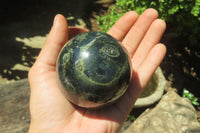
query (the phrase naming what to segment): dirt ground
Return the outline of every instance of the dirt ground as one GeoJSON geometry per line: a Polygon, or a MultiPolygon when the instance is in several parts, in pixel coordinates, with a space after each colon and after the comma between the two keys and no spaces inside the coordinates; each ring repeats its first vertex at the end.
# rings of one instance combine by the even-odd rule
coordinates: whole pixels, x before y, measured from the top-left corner
{"type": "Polygon", "coordinates": [[[105,7],[101,7],[101,4],[95,4],[96,1],[90,0],[85,1],[79,0],[66,0],[68,1],[60,0],[61,1],[45,0],[42,1],[38,0],[32,0],[28,1],[24,0],[14,1],[13,2],[7,1],[0,5],[0,15],[1,19],[0,24],[0,41],[1,39],[0,48],[0,84],[6,83],[21,79],[27,78],[27,74],[29,69],[33,64],[42,47],[46,37],[50,29],[53,22],[54,16],[59,13],[64,15],[68,21],[68,26],[77,26],[77,25],[86,27],[91,30],[91,23],[90,18],[94,18],[92,15],[95,11],[97,15],[105,7]]]}

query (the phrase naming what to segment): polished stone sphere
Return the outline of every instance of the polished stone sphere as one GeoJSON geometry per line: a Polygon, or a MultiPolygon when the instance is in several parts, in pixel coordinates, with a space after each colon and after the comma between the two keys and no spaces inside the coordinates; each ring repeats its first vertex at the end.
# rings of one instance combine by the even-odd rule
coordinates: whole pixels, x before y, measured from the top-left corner
{"type": "Polygon", "coordinates": [[[59,55],[57,63],[57,70],[59,82],[61,86],[61,89],[68,100],[77,105],[81,107],[92,108],[98,107],[112,103],[122,96],[125,92],[129,85],[130,80],[131,76],[131,69],[127,53],[120,43],[109,35],[105,33],[97,32],[87,32],[79,34],[65,44],[59,55]]]}

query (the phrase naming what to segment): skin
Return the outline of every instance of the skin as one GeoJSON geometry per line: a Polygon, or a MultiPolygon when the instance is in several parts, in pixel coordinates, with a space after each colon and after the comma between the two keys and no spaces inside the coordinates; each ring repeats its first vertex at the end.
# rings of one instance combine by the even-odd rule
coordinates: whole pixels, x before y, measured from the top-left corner
{"type": "Polygon", "coordinates": [[[166,28],[166,23],[162,20],[158,19],[158,12],[153,9],[147,9],[144,13],[139,16],[136,12],[132,11],[128,12],[118,20],[112,28],[107,32],[112,36],[121,42],[127,50],[132,62],[132,73],[133,75],[130,86],[126,92],[116,103],[97,110],[85,109],[72,105],[63,95],[58,86],[56,74],[56,61],[59,53],[62,47],[68,40],[68,27],[66,19],[61,15],[56,15],[52,28],[40,53],[36,61],[29,72],[29,79],[31,90],[30,105],[31,121],[29,133],[92,133],[115,133],[119,131],[122,124],[133,107],[136,100],[144,88],[163,59],[166,53],[166,47],[159,42],[166,28]]]}

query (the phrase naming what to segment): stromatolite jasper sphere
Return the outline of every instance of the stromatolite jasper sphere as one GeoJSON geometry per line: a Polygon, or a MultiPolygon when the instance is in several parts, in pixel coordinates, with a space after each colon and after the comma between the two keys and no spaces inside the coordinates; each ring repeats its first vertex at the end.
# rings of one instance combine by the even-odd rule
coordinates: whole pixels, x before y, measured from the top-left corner
{"type": "Polygon", "coordinates": [[[129,85],[130,80],[131,76],[131,69],[128,57],[125,50],[119,43],[119,42],[106,33],[96,32],[85,32],[78,35],[65,44],[59,55],[57,63],[57,68],[58,78],[65,96],[73,103],[81,107],[94,108],[102,106],[113,102],[122,96],[125,92],[129,85]]]}

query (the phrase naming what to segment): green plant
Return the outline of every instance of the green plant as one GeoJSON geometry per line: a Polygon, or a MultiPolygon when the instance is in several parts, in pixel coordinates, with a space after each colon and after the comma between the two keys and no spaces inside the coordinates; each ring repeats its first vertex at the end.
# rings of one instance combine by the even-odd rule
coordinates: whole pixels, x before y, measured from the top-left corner
{"type": "Polygon", "coordinates": [[[115,8],[118,8],[115,6],[111,6],[109,10],[109,14],[105,16],[99,16],[97,17],[98,23],[98,24],[100,28],[103,32],[107,32],[111,27],[124,13],[124,12],[119,11],[115,8]]]}
{"type": "Polygon", "coordinates": [[[189,99],[193,105],[198,106],[200,105],[199,101],[198,103],[198,98],[195,97],[194,94],[193,94],[186,89],[184,87],[183,91],[183,95],[182,93],[183,97],[184,97],[189,99]]]}
{"type": "Polygon", "coordinates": [[[127,118],[127,122],[128,121],[134,122],[136,120],[135,116],[134,116],[130,114],[129,114],[127,118]]]}
{"type": "Polygon", "coordinates": [[[98,23],[103,32],[106,32],[115,22],[118,19],[126,12],[132,10],[136,11],[140,14],[145,10],[148,8],[154,8],[159,12],[160,16],[160,18],[164,20],[170,24],[177,34],[177,36],[188,38],[188,42],[191,44],[197,44],[200,40],[200,10],[200,0],[150,0],[152,1],[144,0],[116,0],[116,5],[112,6],[110,9],[109,14],[105,16],[97,17],[98,23]]]}

